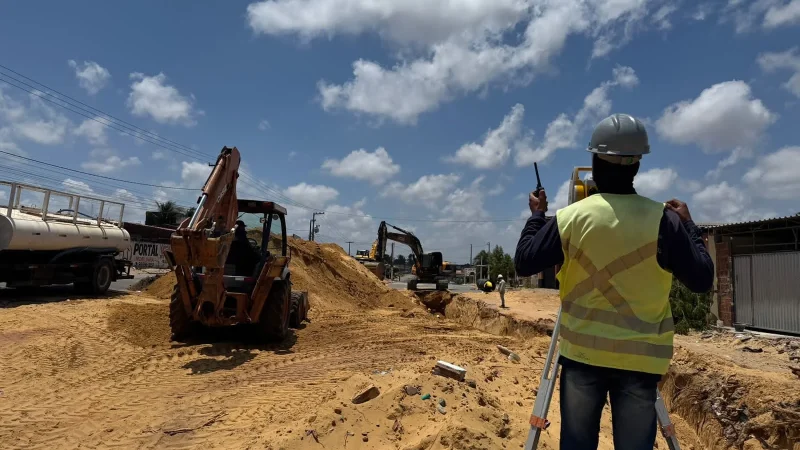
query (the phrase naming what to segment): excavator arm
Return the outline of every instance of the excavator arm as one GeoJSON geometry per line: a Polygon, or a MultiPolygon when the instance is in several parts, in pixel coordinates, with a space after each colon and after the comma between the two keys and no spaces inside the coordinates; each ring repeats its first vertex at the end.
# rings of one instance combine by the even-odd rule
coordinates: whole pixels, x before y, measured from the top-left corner
{"type": "MultiPolygon", "coordinates": [[[[424,253],[422,245],[419,239],[412,233],[393,225],[382,222],[379,231],[379,243],[382,239],[383,247],[385,247],[386,242],[390,240],[404,244],[411,248],[412,252],[415,256],[415,265],[417,273],[419,273],[422,266],[424,253]],[[388,232],[387,227],[389,227],[399,232],[388,232]]],[[[381,252],[381,259],[383,256],[383,252],[381,252]]]]}
{"type": "Polygon", "coordinates": [[[213,314],[224,301],[225,291],[223,278],[225,265],[233,237],[232,229],[237,217],[237,200],[236,191],[240,158],[240,154],[237,148],[223,147],[199,197],[197,209],[192,217],[183,221],[171,238],[171,252],[167,255],[175,269],[180,294],[186,310],[196,314],[213,314]],[[204,274],[201,287],[195,283],[193,267],[204,267],[204,274]]]}

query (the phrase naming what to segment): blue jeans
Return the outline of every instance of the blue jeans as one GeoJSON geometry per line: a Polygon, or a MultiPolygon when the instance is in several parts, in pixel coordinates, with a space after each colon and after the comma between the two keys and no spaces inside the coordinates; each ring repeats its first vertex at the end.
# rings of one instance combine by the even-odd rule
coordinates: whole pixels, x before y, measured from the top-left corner
{"type": "Polygon", "coordinates": [[[657,421],[655,407],[657,385],[661,376],[651,374],[592,366],[562,358],[563,367],[560,377],[561,428],[560,443],[560,450],[596,450],[598,446],[601,416],[607,396],[610,397],[614,446],[615,450],[653,450],[657,429],[657,421]]]}

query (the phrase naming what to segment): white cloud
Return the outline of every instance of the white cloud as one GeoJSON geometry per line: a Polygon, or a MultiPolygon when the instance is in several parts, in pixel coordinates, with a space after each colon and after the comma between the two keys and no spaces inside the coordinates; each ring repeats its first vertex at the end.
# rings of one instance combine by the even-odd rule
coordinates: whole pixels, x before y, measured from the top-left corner
{"type": "Polygon", "coordinates": [[[773,4],[767,11],[764,17],[763,26],[767,29],[800,24],[800,0],[791,0],[790,2],[782,5],[773,4]]]}
{"type": "Polygon", "coordinates": [[[669,189],[678,179],[678,175],[676,171],[670,168],[655,168],[637,174],[634,180],[634,187],[638,194],[647,197],[653,197],[669,189]]]}
{"type": "Polygon", "coordinates": [[[44,145],[53,145],[62,143],[67,135],[68,130],[72,125],[68,118],[44,102],[37,96],[32,94],[28,96],[28,105],[24,104],[11,98],[0,89],[0,119],[4,124],[0,133],[6,148],[16,147],[15,138],[27,140],[44,145]]]}
{"type": "Polygon", "coordinates": [[[140,117],[149,116],[158,123],[167,124],[182,124],[186,126],[192,126],[196,124],[196,116],[204,114],[201,110],[196,110],[194,104],[194,96],[187,97],[182,95],[174,86],[166,84],[167,78],[163,73],[153,76],[148,76],[141,73],[131,73],[130,77],[133,81],[131,85],[131,91],[127,100],[127,105],[133,114],[140,117]]]}
{"type": "Polygon", "coordinates": [[[79,85],[91,95],[95,95],[107,85],[111,77],[110,71],[93,61],[84,61],[81,65],[72,59],[68,61],[69,66],[75,69],[75,75],[79,82],[79,85]]]}
{"type": "Polygon", "coordinates": [[[717,166],[713,169],[708,171],[706,175],[708,177],[714,179],[718,178],[721,174],[723,170],[734,165],[740,161],[746,159],[753,157],[754,153],[752,149],[741,147],[737,147],[727,156],[718,162],[717,166]]]}
{"type": "Polygon", "coordinates": [[[800,146],[789,146],[760,158],[754,167],[744,174],[743,180],[752,188],[747,191],[768,199],[787,200],[796,200],[798,189],[800,189],[800,146]]]}
{"type": "Polygon", "coordinates": [[[698,97],[692,100],[681,101],[667,107],[660,118],[656,122],[656,130],[664,138],[679,145],[695,144],[707,153],[730,151],[738,147],[750,148],[758,142],[766,128],[778,118],[758,99],[754,98],[748,84],[742,81],[728,81],[716,84],[702,91],[698,97]]]}
{"type": "Polygon", "coordinates": [[[512,147],[520,148],[527,145],[529,136],[523,132],[524,106],[517,103],[506,116],[498,127],[487,132],[482,144],[473,142],[463,145],[453,156],[446,158],[446,160],[469,165],[477,169],[489,169],[501,167],[510,156],[512,147]]]}
{"type": "Polygon", "coordinates": [[[297,202],[311,207],[322,208],[330,202],[334,200],[338,197],[339,193],[336,189],[322,185],[311,185],[303,182],[285,189],[284,194],[297,202]]]}
{"type": "Polygon", "coordinates": [[[94,190],[85,182],[67,178],[62,182],[62,186],[68,191],[73,192],[79,194],[89,195],[94,193],[94,190]]]}
{"type": "Polygon", "coordinates": [[[85,137],[90,144],[98,146],[107,145],[107,139],[105,127],[100,121],[105,122],[103,118],[99,117],[95,117],[96,120],[88,119],[84,120],[77,128],[73,130],[73,134],[80,136],[85,137]]]}
{"type": "Polygon", "coordinates": [[[266,131],[266,130],[271,128],[271,126],[268,120],[264,119],[260,121],[258,125],[258,129],[262,131],[266,131]]]}
{"type": "Polygon", "coordinates": [[[543,141],[535,148],[522,147],[516,152],[515,161],[518,166],[533,165],[534,162],[538,162],[548,159],[556,150],[574,148],[578,145],[577,139],[581,130],[589,126],[593,126],[599,121],[610,114],[612,103],[608,96],[611,87],[620,86],[627,88],[632,88],[638,85],[639,80],[634,70],[626,66],[618,66],[613,69],[612,80],[604,82],[585,97],[582,107],[571,120],[564,112],[548,124],[543,141]]]}
{"type": "Polygon", "coordinates": [[[90,154],[90,160],[81,164],[82,168],[96,173],[105,174],[119,171],[127,168],[142,165],[138,157],[121,158],[114,152],[110,150],[100,149],[94,149],[90,154]]]}
{"type": "MultiPolygon", "coordinates": [[[[800,53],[797,46],[782,52],[768,52],[759,54],[757,61],[761,68],[766,72],[773,72],[782,69],[789,70],[792,74],[789,80],[783,84],[783,87],[797,97],[800,98],[800,53]]],[[[800,0],[797,2],[800,6],[800,0]]]]}
{"type": "Polygon", "coordinates": [[[247,11],[249,26],[257,33],[272,35],[295,34],[306,40],[318,37],[329,37],[336,34],[358,34],[366,32],[379,32],[385,39],[401,43],[415,42],[434,43],[453,35],[476,30],[503,30],[511,23],[515,23],[526,14],[527,2],[519,0],[500,0],[490,1],[458,0],[436,3],[419,0],[391,1],[347,0],[278,0],[256,2],[249,5],[247,11]]]}
{"type": "Polygon", "coordinates": [[[332,175],[366,181],[376,185],[382,184],[400,171],[400,166],[394,163],[388,152],[383,147],[379,147],[375,151],[371,153],[363,149],[353,151],[344,158],[340,160],[328,159],[323,162],[322,168],[329,170],[332,175]]]}
{"type": "Polygon", "coordinates": [[[660,7],[653,16],[652,20],[660,29],[665,30],[671,29],[672,27],[669,16],[677,10],[677,6],[670,4],[666,4],[660,7]]]}
{"type": "Polygon", "coordinates": [[[697,222],[738,222],[762,219],[776,215],[773,211],[765,210],[753,205],[751,197],[747,195],[742,195],[742,189],[724,182],[707,186],[693,195],[691,204],[689,206],[693,219],[697,222]]]}
{"type": "Polygon", "coordinates": [[[169,158],[164,151],[154,151],[151,156],[152,159],[157,161],[161,160],[165,160],[169,158]]]}
{"type": "MultiPolygon", "coordinates": [[[[183,161],[182,164],[181,175],[182,187],[201,188],[207,180],[212,168],[206,164],[198,162],[189,162],[183,161]]],[[[238,184],[242,184],[241,179],[238,184]]]]}
{"type": "Polygon", "coordinates": [[[438,201],[454,189],[461,177],[456,174],[438,174],[434,175],[425,175],[421,177],[415,182],[405,186],[401,183],[392,183],[387,186],[380,196],[392,198],[397,198],[409,204],[424,206],[433,209],[438,209],[438,201]]]}
{"type": "Polygon", "coordinates": [[[712,11],[712,7],[709,3],[698,4],[694,12],[692,12],[690,16],[693,20],[698,21],[702,21],[706,19],[712,11]]]}
{"type": "MultiPolygon", "coordinates": [[[[602,56],[628,41],[634,32],[641,28],[651,1],[644,0],[565,0],[557,1],[535,0],[517,0],[525,14],[499,22],[492,14],[476,15],[482,23],[488,21],[489,25],[478,27],[463,18],[480,8],[502,8],[508,1],[472,1],[465,7],[466,1],[430,3],[352,0],[341,14],[358,16],[357,25],[349,29],[353,34],[374,29],[386,30],[381,21],[391,21],[391,25],[428,44],[422,51],[398,52],[398,61],[387,68],[375,62],[361,59],[353,62],[353,79],[340,84],[322,80],[317,84],[324,110],[342,109],[404,124],[415,124],[420,114],[437,109],[444,102],[497,85],[504,87],[526,85],[542,72],[552,72],[551,59],[560,53],[571,34],[582,34],[598,38],[594,56],[602,56]],[[410,6],[419,4],[426,9],[424,17],[394,13],[410,6]],[[417,27],[423,23],[433,23],[436,31],[443,31],[446,36],[434,37],[417,27]],[[385,5],[401,5],[376,21],[370,18],[385,5]]],[[[282,2],[264,2],[255,4],[270,21],[282,23],[281,32],[318,35],[333,35],[344,32],[345,23],[313,9],[308,5],[323,5],[331,9],[337,2],[319,0],[312,2],[291,0],[282,2]],[[302,13],[283,14],[287,5],[291,5],[302,13]]],[[[403,42],[390,34],[387,39],[403,42]]]]}
{"type": "MultiPolygon", "coordinates": [[[[559,186],[554,199],[551,203],[548,199],[548,210],[554,212],[568,205],[569,199],[569,192],[570,180],[567,180],[559,186]]],[[[530,209],[527,209],[529,215],[530,213],[530,209]]]]}

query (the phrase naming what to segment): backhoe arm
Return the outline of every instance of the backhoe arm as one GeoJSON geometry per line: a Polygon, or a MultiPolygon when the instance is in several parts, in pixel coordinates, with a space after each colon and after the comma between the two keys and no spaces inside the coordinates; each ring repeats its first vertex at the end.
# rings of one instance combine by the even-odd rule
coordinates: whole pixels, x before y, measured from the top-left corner
{"type": "Polygon", "coordinates": [[[182,222],[171,238],[171,250],[169,257],[174,265],[179,291],[186,310],[193,316],[202,315],[211,321],[218,313],[225,299],[225,291],[223,278],[225,265],[233,237],[232,229],[237,218],[238,209],[236,192],[240,155],[237,148],[224,147],[221,151],[215,165],[204,186],[194,216],[182,222]],[[204,276],[199,291],[195,282],[194,267],[204,267],[204,276]]]}
{"type": "Polygon", "coordinates": [[[201,195],[198,200],[198,206],[192,218],[187,219],[180,225],[179,229],[187,228],[195,231],[205,229],[214,224],[214,234],[220,234],[233,228],[237,215],[236,209],[237,205],[236,189],[240,162],[240,153],[236,147],[230,148],[224,147],[218,157],[216,163],[205,184],[201,195]]]}

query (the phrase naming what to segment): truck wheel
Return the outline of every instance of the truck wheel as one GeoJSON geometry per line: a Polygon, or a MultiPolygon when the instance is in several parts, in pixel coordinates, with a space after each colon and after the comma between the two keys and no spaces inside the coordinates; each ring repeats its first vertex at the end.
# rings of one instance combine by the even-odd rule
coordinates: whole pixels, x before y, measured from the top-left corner
{"type": "Polygon", "coordinates": [[[73,284],[76,291],[83,294],[96,295],[102,295],[107,292],[113,279],[114,269],[113,263],[108,258],[102,258],[94,266],[90,274],[90,278],[88,282],[77,282],[73,284]]]}
{"type": "Polygon", "coordinates": [[[416,280],[409,280],[407,283],[407,290],[414,291],[418,290],[417,289],[417,285],[418,281],[416,280]]]}
{"type": "Polygon", "coordinates": [[[181,340],[191,335],[192,331],[194,331],[195,325],[191,320],[185,308],[181,297],[177,283],[174,287],[169,306],[169,312],[170,326],[172,335],[171,340],[181,340]]]}
{"type": "Polygon", "coordinates": [[[439,291],[447,291],[448,289],[449,284],[448,283],[446,280],[441,280],[436,282],[436,289],[439,291]]]}
{"type": "Polygon", "coordinates": [[[290,307],[291,295],[286,282],[281,281],[275,281],[269,293],[262,309],[258,325],[263,336],[268,339],[282,341],[288,336],[290,317],[290,307]]]}

